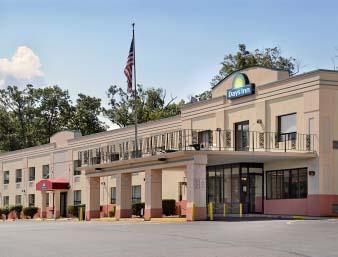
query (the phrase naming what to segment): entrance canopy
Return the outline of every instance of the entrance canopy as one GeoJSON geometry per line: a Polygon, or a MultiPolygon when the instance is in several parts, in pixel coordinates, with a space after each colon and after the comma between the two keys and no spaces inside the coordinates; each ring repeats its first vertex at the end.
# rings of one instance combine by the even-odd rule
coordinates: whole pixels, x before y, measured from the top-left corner
{"type": "Polygon", "coordinates": [[[39,191],[47,191],[65,189],[69,189],[69,183],[67,180],[59,178],[54,178],[56,179],[44,179],[40,181],[36,184],[36,190],[39,191]]]}

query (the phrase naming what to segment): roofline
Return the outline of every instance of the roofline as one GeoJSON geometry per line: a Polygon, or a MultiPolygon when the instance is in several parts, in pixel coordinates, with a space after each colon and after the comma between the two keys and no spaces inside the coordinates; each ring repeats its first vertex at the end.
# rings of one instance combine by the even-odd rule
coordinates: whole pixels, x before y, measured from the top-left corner
{"type": "Polygon", "coordinates": [[[261,68],[277,71],[285,71],[291,73],[288,70],[276,68],[267,67],[260,65],[256,65],[252,66],[236,70],[232,72],[225,77],[221,80],[215,85],[210,88],[213,89],[217,87],[219,85],[226,79],[235,73],[245,70],[247,70],[253,68],[261,68]]]}

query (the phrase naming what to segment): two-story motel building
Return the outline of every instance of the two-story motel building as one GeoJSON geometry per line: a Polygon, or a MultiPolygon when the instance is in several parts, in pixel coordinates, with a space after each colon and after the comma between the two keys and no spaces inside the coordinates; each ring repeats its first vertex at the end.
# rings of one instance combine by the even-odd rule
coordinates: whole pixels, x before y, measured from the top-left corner
{"type": "Polygon", "coordinates": [[[188,104],[184,106],[180,115],[139,125],[139,151],[134,150],[134,127],[128,127],[82,137],[78,132],[64,131],[52,136],[49,144],[0,154],[0,206],[18,204],[38,206],[40,217],[66,216],[66,206],[76,204],[86,204],[86,220],[106,215],[115,205],[117,218],[131,216],[131,202],[145,202],[145,219],[162,216],[162,199],[176,199],[179,214],[186,215],[188,220],[207,218],[207,203],[214,203],[216,213],[222,213],[225,204],[230,214],[239,214],[240,204],[244,213],[292,215],[327,216],[337,215],[338,197],[338,112],[338,71],[318,70],[290,77],[286,71],[255,67],[232,73],[212,89],[212,99],[188,104]]]}

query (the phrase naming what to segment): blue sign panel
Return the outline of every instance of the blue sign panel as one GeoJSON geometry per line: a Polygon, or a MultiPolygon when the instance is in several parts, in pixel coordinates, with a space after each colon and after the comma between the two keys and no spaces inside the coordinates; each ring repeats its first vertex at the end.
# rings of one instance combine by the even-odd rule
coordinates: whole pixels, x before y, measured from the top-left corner
{"type": "Polygon", "coordinates": [[[238,88],[234,88],[227,90],[227,98],[229,99],[233,99],[248,95],[254,94],[254,86],[252,85],[248,85],[238,88]]]}

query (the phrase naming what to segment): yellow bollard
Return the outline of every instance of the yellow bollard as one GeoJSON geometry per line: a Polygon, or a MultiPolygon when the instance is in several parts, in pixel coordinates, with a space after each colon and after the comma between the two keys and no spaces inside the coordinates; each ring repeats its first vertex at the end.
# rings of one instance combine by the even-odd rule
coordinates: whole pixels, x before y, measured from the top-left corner
{"type": "Polygon", "coordinates": [[[214,215],[213,204],[214,203],[210,202],[208,208],[209,206],[209,215],[210,221],[213,221],[214,219],[214,215]]]}
{"type": "Polygon", "coordinates": [[[225,218],[227,215],[228,210],[227,205],[228,204],[224,203],[223,214],[225,218]]]}
{"type": "Polygon", "coordinates": [[[243,206],[241,202],[240,204],[240,215],[241,219],[243,215],[243,206]]]}
{"type": "Polygon", "coordinates": [[[192,221],[195,221],[195,205],[193,202],[192,211],[192,221]]]}
{"type": "Polygon", "coordinates": [[[80,207],[79,210],[80,211],[79,216],[79,220],[81,221],[85,220],[83,218],[83,207],[80,207]]]}

